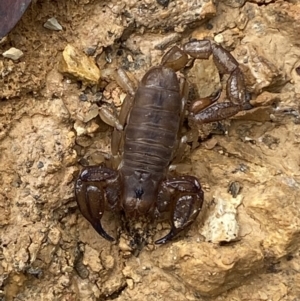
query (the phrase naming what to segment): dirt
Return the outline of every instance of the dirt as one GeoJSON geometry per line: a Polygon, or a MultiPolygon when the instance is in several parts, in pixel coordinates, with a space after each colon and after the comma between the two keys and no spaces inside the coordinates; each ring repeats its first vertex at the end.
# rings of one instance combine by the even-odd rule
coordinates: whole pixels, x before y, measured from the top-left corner
{"type": "MultiPolygon", "coordinates": [[[[19,23],[0,43],[0,54],[14,46],[25,54],[17,61],[0,56],[0,137],[1,141],[0,182],[0,300],[192,300],[300,300],[300,201],[299,109],[300,81],[299,71],[300,59],[300,4],[292,1],[224,1],[215,5],[212,1],[169,1],[144,0],[118,1],[33,1],[19,23]],[[106,231],[115,236],[121,233],[120,241],[112,244],[99,236],[79,212],[74,197],[74,182],[82,165],[100,164],[109,155],[112,128],[102,121],[97,112],[99,105],[118,111],[126,93],[116,82],[112,71],[122,66],[137,82],[150,67],[159,63],[164,52],[175,44],[179,45],[191,38],[200,38],[211,37],[232,53],[239,63],[245,77],[253,108],[219,124],[208,127],[203,134],[204,141],[185,158],[182,171],[198,177],[205,190],[205,204],[199,217],[188,231],[172,242],[159,246],[152,242],[168,230],[165,222],[157,225],[148,244],[137,253],[131,252],[124,233],[114,215],[108,215],[103,222],[106,231]],[[58,71],[63,51],[68,44],[72,46],[100,68],[101,79],[98,85],[62,74],[58,71]],[[42,24],[54,16],[64,29],[55,31],[44,28],[42,24]]],[[[220,84],[218,75],[211,60],[204,63],[198,62],[187,75],[191,86],[191,95],[209,96],[220,84]]]]}

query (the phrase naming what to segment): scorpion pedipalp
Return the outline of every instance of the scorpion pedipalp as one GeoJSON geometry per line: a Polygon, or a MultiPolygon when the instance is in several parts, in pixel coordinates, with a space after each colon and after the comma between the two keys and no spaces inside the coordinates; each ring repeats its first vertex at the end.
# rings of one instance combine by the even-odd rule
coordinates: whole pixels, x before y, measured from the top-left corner
{"type": "Polygon", "coordinates": [[[101,220],[105,210],[108,208],[113,211],[118,210],[120,189],[119,173],[102,165],[98,166],[90,166],[83,169],[75,184],[75,194],[77,203],[82,214],[91,224],[96,231],[104,238],[110,241],[116,240],[108,234],[102,227],[101,220]]]}
{"type": "Polygon", "coordinates": [[[215,103],[207,101],[203,102],[204,105],[199,113],[194,111],[192,107],[188,118],[190,124],[202,124],[222,120],[232,116],[243,110],[247,110],[252,108],[247,97],[246,88],[243,74],[238,63],[231,53],[226,50],[221,46],[214,43],[209,40],[194,40],[186,43],[183,47],[185,52],[195,59],[200,59],[198,58],[207,59],[211,54],[218,70],[221,75],[225,74],[229,74],[226,91],[227,97],[226,101],[222,103],[215,103]]]}
{"type": "Polygon", "coordinates": [[[204,193],[198,180],[192,176],[182,176],[170,178],[162,182],[160,191],[158,195],[158,204],[157,208],[160,213],[167,211],[170,211],[170,218],[171,230],[167,235],[154,242],[157,244],[163,244],[170,240],[179,233],[185,229],[195,221],[202,207],[204,199],[204,193]]]}

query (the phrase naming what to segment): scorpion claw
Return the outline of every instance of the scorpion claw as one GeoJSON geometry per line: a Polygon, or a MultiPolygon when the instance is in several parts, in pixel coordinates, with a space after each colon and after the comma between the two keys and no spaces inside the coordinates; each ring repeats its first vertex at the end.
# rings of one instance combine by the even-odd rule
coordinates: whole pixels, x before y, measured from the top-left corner
{"type": "Polygon", "coordinates": [[[101,219],[107,206],[110,209],[118,206],[118,194],[113,192],[120,189],[118,181],[119,177],[117,172],[103,166],[90,166],[82,170],[76,182],[75,189],[75,195],[77,203],[82,214],[90,223],[97,232],[104,238],[109,241],[114,241],[115,239],[108,234],[106,232],[103,228],[101,223],[101,219]],[[109,186],[110,190],[107,188],[109,181],[114,182],[109,186]],[[109,199],[109,202],[106,200],[109,199]]]}
{"type": "Polygon", "coordinates": [[[173,239],[180,231],[181,229],[179,231],[175,231],[177,230],[174,226],[169,233],[163,237],[155,241],[155,244],[164,244],[169,241],[173,239]]]}
{"type": "Polygon", "coordinates": [[[159,212],[164,212],[171,208],[171,217],[170,221],[171,225],[171,230],[166,236],[154,242],[157,244],[163,244],[170,240],[193,223],[201,210],[203,203],[203,192],[200,184],[196,178],[191,176],[180,176],[182,177],[173,178],[163,181],[161,190],[159,194],[159,201],[165,205],[158,208],[159,212]]]}
{"type": "Polygon", "coordinates": [[[92,225],[97,232],[104,238],[109,241],[115,241],[115,239],[108,234],[103,228],[100,222],[97,222],[92,225]]]}

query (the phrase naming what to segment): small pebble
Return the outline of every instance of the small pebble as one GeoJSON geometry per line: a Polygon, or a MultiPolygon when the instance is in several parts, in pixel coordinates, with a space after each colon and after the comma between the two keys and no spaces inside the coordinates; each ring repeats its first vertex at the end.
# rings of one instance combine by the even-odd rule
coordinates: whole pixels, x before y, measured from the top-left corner
{"type": "Polygon", "coordinates": [[[44,167],[44,166],[43,162],[39,161],[37,165],[37,168],[40,169],[44,167]]]}
{"type": "Polygon", "coordinates": [[[129,289],[132,290],[134,287],[134,283],[132,279],[126,279],[127,284],[129,289]]]}
{"type": "Polygon", "coordinates": [[[87,101],[88,99],[87,95],[85,94],[80,94],[79,96],[79,100],[82,101],[87,101]]]}
{"type": "Polygon", "coordinates": [[[49,19],[44,23],[44,27],[51,30],[60,31],[63,29],[61,25],[60,25],[56,19],[56,18],[53,17],[49,19]]]}
{"type": "Polygon", "coordinates": [[[3,53],[2,55],[7,58],[9,58],[13,60],[17,60],[23,56],[25,54],[22,51],[16,48],[13,47],[3,53]]]}
{"type": "Polygon", "coordinates": [[[91,47],[87,47],[84,51],[86,55],[90,56],[94,55],[97,48],[97,46],[89,46],[91,47]]]}
{"type": "Polygon", "coordinates": [[[169,0],[157,0],[157,3],[164,7],[167,7],[169,3],[169,0]]]}
{"type": "Polygon", "coordinates": [[[158,223],[157,226],[157,230],[160,231],[164,228],[163,227],[161,223],[158,223]]]}
{"type": "Polygon", "coordinates": [[[213,29],[213,25],[209,23],[207,23],[206,28],[206,29],[211,30],[213,29]]]}
{"type": "Polygon", "coordinates": [[[125,238],[121,236],[119,242],[119,246],[120,250],[126,253],[127,252],[129,252],[131,255],[130,251],[132,251],[131,247],[128,244],[127,240],[125,240],[125,238]]]}
{"type": "Polygon", "coordinates": [[[217,34],[214,38],[215,42],[219,44],[223,43],[224,41],[224,36],[221,34],[217,34]]]}

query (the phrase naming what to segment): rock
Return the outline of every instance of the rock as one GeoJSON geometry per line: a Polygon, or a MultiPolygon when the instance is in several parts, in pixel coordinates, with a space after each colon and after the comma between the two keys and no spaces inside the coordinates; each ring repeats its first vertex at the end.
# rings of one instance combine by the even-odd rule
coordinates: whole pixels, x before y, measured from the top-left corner
{"type": "Polygon", "coordinates": [[[188,76],[188,80],[193,84],[193,88],[195,89],[195,93],[197,98],[204,98],[212,95],[218,91],[221,87],[220,82],[220,78],[218,70],[213,60],[212,56],[207,60],[195,60],[193,67],[190,71],[188,76]]]}
{"type": "Polygon", "coordinates": [[[214,38],[215,42],[219,44],[223,43],[224,41],[224,36],[221,34],[217,34],[214,38]]]}
{"type": "Polygon", "coordinates": [[[237,207],[241,204],[242,200],[241,194],[234,198],[228,193],[216,191],[214,198],[214,203],[216,203],[213,211],[208,218],[201,232],[202,235],[205,236],[206,240],[215,243],[224,242],[228,242],[237,239],[238,235],[239,228],[236,217],[237,213],[237,207]]]}
{"type": "Polygon", "coordinates": [[[60,31],[63,29],[61,25],[58,22],[56,18],[53,17],[49,19],[44,23],[44,27],[51,30],[60,31]]]}
{"type": "Polygon", "coordinates": [[[270,90],[272,86],[275,93],[280,86],[287,81],[287,80],[283,71],[277,66],[267,58],[267,54],[263,49],[253,45],[249,43],[249,44],[241,46],[236,48],[236,52],[239,52],[239,55],[243,62],[248,68],[247,72],[245,75],[247,81],[254,83],[252,87],[253,91],[259,94],[264,88],[269,87],[270,90]]]}
{"type": "Polygon", "coordinates": [[[76,122],[74,124],[74,128],[78,137],[86,134],[87,133],[85,125],[82,121],[78,120],[76,120],[76,122]]]}
{"type": "Polygon", "coordinates": [[[103,269],[103,267],[100,260],[98,251],[97,251],[89,246],[90,245],[86,245],[85,248],[85,250],[83,258],[83,264],[90,267],[93,271],[98,272],[103,269]]]}
{"type": "Polygon", "coordinates": [[[6,51],[2,54],[3,56],[4,57],[9,58],[13,60],[17,60],[21,58],[24,54],[21,50],[17,49],[18,48],[11,47],[10,49],[6,51]]]}
{"type": "Polygon", "coordinates": [[[179,241],[171,245],[165,249],[160,249],[153,253],[153,259],[157,261],[159,267],[165,271],[171,271],[181,283],[185,283],[188,286],[193,289],[195,293],[205,296],[212,296],[217,295],[229,289],[240,285],[241,279],[246,279],[251,273],[251,271],[256,271],[263,268],[263,253],[258,244],[244,243],[236,244],[229,247],[221,247],[208,243],[187,242],[179,241]]]}
{"type": "Polygon", "coordinates": [[[275,180],[269,181],[264,185],[265,193],[259,197],[248,199],[246,205],[246,210],[249,215],[254,217],[259,223],[264,234],[264,239],[262,242],[262,247],[269,256],[279,259],[288,254],[294,252],[299,249],[300,244],[298,239],[300,231],[300,214],[298,209],[299,207],[299,185],[293,178],[282,175],[277,181],[275,180]]]}
{"type": "Polygon", "coordinates": [[[84,117],[83,122],[86,123],[90,121],[97,116],[98,116],[99,112],[99,108],[96,104],[92,104],[88,111],[87,112],[84,117]]]}
{"type": "Polygon", "coordinates": [[[51,229],[48,234],[48,238],[53,245],[57,245],[59,242],[61,238],[61,234],[59,230],[59,229],[54,227],[54,228],[51,229]]]}
{"type": "Polygon", "coordinates": [[[72,45],[68,44],[63,51],[62,58],[59,64],[59,71],[64,74],[71,76],[79,80],[83,81],[84,84],[91,85],[96,85],[100,78],[100,71],[94,62],[92,58],[87,56],[82,52],[77,49],[72,45]]]}
{"type": "Polygon", "coordinates": [[[197,1],[194,0],[190,1],[180,1],[175,4],[175,1],[170,2],[167,9],[157,3],[157,1],[147,1],[147,4],[142,6],[136,6],[131,8],[130,13],[136,20],[137,24],[142,25],[149,28],[157,27],[168,28],[169,26],[176,27],[173,29],[177,32],[182,32],[190,23],[200,21],[204,19],[214,15],[216,13],[216,9],[215,5],[213,1],[205,1],[201,0],[197,1]]]}

